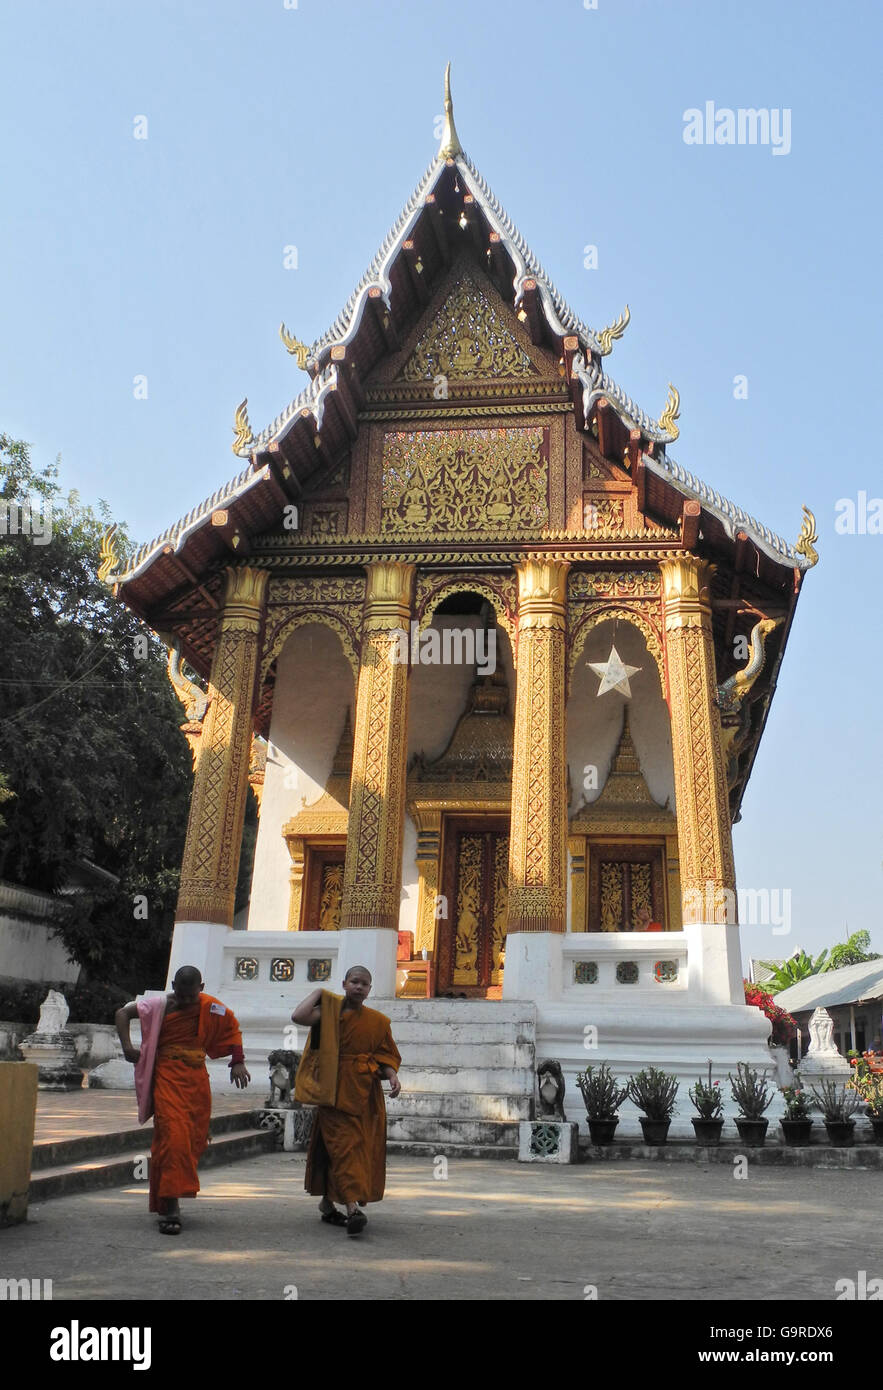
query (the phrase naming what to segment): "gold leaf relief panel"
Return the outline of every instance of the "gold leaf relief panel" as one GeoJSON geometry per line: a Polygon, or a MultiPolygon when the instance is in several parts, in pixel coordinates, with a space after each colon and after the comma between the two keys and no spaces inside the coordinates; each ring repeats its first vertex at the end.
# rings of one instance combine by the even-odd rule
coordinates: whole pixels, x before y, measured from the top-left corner
{"type": "Polygon", "coordinates": [[[447,431],[406,431],[385,433],[383,447],[381,533],[406,537],[448,532],[539,530],[549,525],[549,450],[547,429],[537,426],[525,428],[460,429],[447,431]]]}
{"type": "Polygon", "coordinates": [[[495,838],[494,859],[494,885],[491,948],[492,952],[491,969],[491,983],[495,985],[502,984],[508,916],[509,836],[501,835],[495,838]]]}
{"type": "Polygon", "coordinates": [[[483,856],[483,838],[479,835],[464,835],[460,839],[457,897],[457,913],[453,983],[463,985],[473,985],[478,983],[478,958],[483,856]]]}
{"type": "Polygon", "coordinates": [[[440,375],[453,379],[525,376],[536,373],[529,356],[507,324],[501,309],[496,308],[490,298],[472,277],[466,274],[448,295],[439,313],[417,343],[401,372],[401,379],[408,381],[432,380],[440,375]]]}

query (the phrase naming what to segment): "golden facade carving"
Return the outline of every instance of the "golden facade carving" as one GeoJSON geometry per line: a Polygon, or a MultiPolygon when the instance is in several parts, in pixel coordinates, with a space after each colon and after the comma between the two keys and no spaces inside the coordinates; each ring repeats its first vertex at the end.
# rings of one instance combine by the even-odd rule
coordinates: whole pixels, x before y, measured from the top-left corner
{"type": "Polygon", "coordinates": [[[438,606],[452,594],[460,592],[476,593],[487,599],[493,609],[499,624],[508,634],[514,659],[517,618],[517,582],[512,574],[497,574],[493,575],[464,573],[453,575],[434,572],[417,575],[415,594],[415,615],[421,631],[428,627],[438,606]]]}
{"type": "Polygon", "coordinates": [[[622,920],[624,895],[623,884],[623,864],[605,863],[601,865],[601,927],[603,931],[619,931],[622,920]]]}
{"type": "Polygon", "coordinates": [[[568,598],[573,599],[655,597],[661,595],[661,578],[658,570],[627,571],[619,570],[591,571],[580,570],[571,573],[568,588],[568,598]]]}
{"type": "Polygon", "coordinates": [[[509,931],[564,931],[566,895],[566,786],[564,693],[565,685],[565,612],[568,564],[526,559],[518,565],[519,601],[517,693],[513,758],[510,854],[509,931]]]}
{"type": "Polygon", "coordinates": [[[343,865],[328,864],[323,866],[323,875],[319,914],[319,930],[336,931],[340,929],[343,888],[343,865]]]}
{"type": "Polygon", "coordinates": [[[711,623],[710,582],[712,566],[688,553],[662,562],[666,643],[680,859],[681,884],[685,903],[706,903],[707,884],[715,890],[735,890],[735,875],[727,789],[719,710],[716,701],[717,685],[711,623]]]}
{"type": "Polygon", "coordinates": [[[291,634],[299,628],[314,623],[326,626],[336,633],[354,676],[358,678],[362,617],[366,584],[363,576],[355,577],[308,577],[272,578],[269,586],[266,631],[261,662],[261,684],[265,683],[271,668],[291,634]]]}
{"type": "Polygon", "coordinates": [[[263,569],[227,569],[223,607],[210,678],[209,696],[195,776],[182,867],[176,920],[232,924],[236,884],[245,811],[252,730],[252,716],[260,632],[268,575],[263,569]]]}
{"type": "Polygon", "coordinates": [[[479,922],[481,914],[483,839],[481,835],[463,834],[460,839],[455,929],[453,985],[476,985],[478,981],[479,922]]]}
{"type": "Polygon", "coordinates": [[[496,308],[477,280],[467,269],[449,294],[437,316],[420,338],[401,371],[401,377],[407,381],[432,381],[439,376],[454,379],[522,376],[537,373],[530,358],[508,325],[501,310],[496,308]]]}
{"type": "Polygon", "coordinates": [[[509,836],[501,835],[495,839],[493,871],[494,875],[492,905],[491,940],[491,986],[502,985],[508,927],[508,884],[509,862],[509,836]]]}
{"type": "Polygon", "coordinates": [[[501,530],[541,531],[549,522],[549,484],[548,443],[545,429],[539,426],[517,428],[430,430],[391,432],[384,434],[381,531],[386,537],[432,535],[445,530],[490,533],[501,530]]]}
{"type": "Polygon", "coordinates": [[[398,929],[401,883],[401,857],[403,837],[407,730],[408,665],[396,659],[399,649],[395,628],[408,630],[415,568],[395,562],[379,562],[369,567],[355,725],[349,832],[347,840],[341,929],[376,928],[398,929]]]}

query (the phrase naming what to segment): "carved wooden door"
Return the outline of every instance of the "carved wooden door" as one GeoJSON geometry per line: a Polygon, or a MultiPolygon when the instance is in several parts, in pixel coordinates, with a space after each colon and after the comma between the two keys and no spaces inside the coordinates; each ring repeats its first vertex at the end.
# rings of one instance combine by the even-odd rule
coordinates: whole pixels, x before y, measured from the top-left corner
{"type": "Polygon", "coordinates": [[[437,993],[493,998],[501,996],[505,953],[508,907],[508,865],[509,843],[508,827],[501,823],[476,820],[449,823],[446,832],[446,896],[448,911],[447,920],[440,919],[437,993]]]}
{"type": "Polygon", "coordinates": [[[632,931],[637,929],[640,909],[648,909],[651,918],[665,925],[664,868],[663,852],[661,848],[623,844],[592,844],[590,848],[589,931],[632,931]]]}

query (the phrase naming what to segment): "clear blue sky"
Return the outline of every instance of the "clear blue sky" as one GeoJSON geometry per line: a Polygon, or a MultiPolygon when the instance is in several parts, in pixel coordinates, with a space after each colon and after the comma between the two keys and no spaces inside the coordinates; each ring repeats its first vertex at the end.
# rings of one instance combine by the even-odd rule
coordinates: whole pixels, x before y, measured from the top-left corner
{"type": "Polygon", "coordinates": [[[659,0],[537,3],[338,3],[328,0],[193,3],[37,2],[7,9],[2,40],[0,428],[32,442],[38,464],[62,455],[62,481],[90,500],[105,497],[136,540],[151,539],[240,468],[230,449],[234,407],[247,394],[253,428],[262,429],[305,383],[277,337],[280,320],[307,342],[328,328],[437,148],[443,65],[452,59],[456,119],[462,142],[572,307],[598,329],[631,304],[632,324],[609,360],[611,373],[651,415],[661,410],[670,379],[682,392],[681,436],[671,455],[785,537],[796,539],[803,501],[817,513],[821,563],[808,577],[735,841],[741,885],[792,890],[792,932],[746,929],[746,953],[781,956],[867,926],[883,951],[880,715],[883,536],[834,533],[836,500],[883,493],[875,428],[880,390],[880,5],[659,0]],[[791,153],[764,147],[684,144],[684,111],[706,105],[791,110],[791,153]],[[584,245],[598,245],[598,269],[583,268],[584,245]],[[748,400],[733,399],[735,375],[748,376],[748,400]],[[298,246],[298,270],[283,268],[284,246],[298,246]],[[148,399],[134,399],[133,377],[147,375],[148,399]],[[133,138],[136,116],[148,117],[147,140],[133,138]]]}

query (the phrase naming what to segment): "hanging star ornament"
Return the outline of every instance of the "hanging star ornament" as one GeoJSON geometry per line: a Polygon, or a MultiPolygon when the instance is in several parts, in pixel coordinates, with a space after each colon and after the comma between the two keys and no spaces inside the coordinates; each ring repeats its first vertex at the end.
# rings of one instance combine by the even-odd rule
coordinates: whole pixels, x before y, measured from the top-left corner
{"type": "Polygon", "coordinates": [[[599,697],[610,690],[621,690],[627,697],[631,699],[631,692],[628,678],[643,669],[625,665],[622,661],[614,646],[612,646],[609,658],[605,663],[587,663],[591,668],[601,679],[601,684],[597,693],[599,697]]]}

